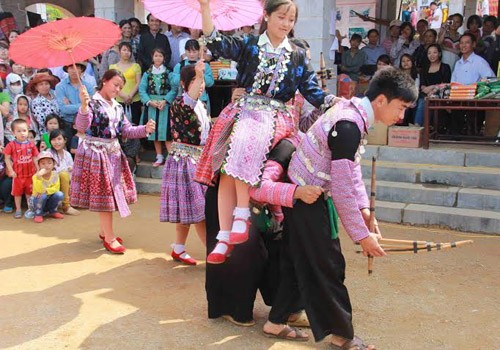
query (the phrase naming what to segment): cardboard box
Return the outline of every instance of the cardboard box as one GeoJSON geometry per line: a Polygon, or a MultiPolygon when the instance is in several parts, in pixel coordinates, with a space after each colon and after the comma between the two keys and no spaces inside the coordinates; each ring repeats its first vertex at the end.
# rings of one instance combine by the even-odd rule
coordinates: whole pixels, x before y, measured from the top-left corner
{"type": "Polygon", "coordinates": [[[485,136],[492,137],[496,137],[500,129],[500,111],[496,110],[488,110],[487,112],[486,110],[485,123],[485,136]]]}
{"type": "Polygon", "coordinates": [[[388,133],[388,126],[380,122],[376,122],[374,125],[374,129],[369,131],[367,140],[369,145],[387,145],[388,133]]]}
{"type": "Polygon", "coordinates": [[[422,147],[423,132],[424,128],[422,127],[411,127],[397,126],[393,126],[389,128],[388,135],[388,145],[394,147],[414,148],[418,148],[422,147]]]}

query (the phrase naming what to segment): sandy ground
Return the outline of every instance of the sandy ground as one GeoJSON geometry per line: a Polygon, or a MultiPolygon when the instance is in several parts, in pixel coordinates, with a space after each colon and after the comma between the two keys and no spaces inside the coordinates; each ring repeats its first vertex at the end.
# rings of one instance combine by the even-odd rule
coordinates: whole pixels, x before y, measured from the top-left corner
{"type": "MultiPolygon", "coordinates": [[[[166,349],[328,349],[327,343],[315,344],[312,340],[300,344],[269,339],[262,335],[261,329],[269,309],[258,298],[254,314],[258,325],[248,328],[237,327],[223,320],[207,320],[204,287],[204,262],[195,267],[186,267],[172,261],[166,253],[174,237],[174,225],[158,223],[159,198],[154,196],[140,196],[139,203],[133,206],[133,214],[129,219],[116,219],[117,231],[125,240],[128,251],[123,257],[108,254],[97,239],[97,215],[88,212],[56,222],[52,218],[41,224],[35,224],[24,219],[15,221],[10,215],[0,214],[0,349],[166,349]]],[[[500,237],[470,234],[386,224],[381,226],[386,237],[431,240],[443,242],[473,238],[476,243],[456,250],[412,255],[399,255],[375,260],[375,273],[368,277],[366,259],[354,253],[355,248],[344,236],[343,246],[347,261],[347,282],[353,306],[356,333],[383,349],[500,349],[499,273],[500,237]]],[[[203,261],[204,249],[193,232],[188,241],[189,253],[203,261]]]]}

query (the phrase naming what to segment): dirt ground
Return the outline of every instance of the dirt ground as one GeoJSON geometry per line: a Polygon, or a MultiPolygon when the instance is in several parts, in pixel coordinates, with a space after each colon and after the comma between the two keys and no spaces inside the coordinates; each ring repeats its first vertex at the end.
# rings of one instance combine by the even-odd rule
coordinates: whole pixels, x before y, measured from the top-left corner
{"type": "MultiPolygon", "coordinates": [[[[328,349],[327,343],[316,344],[312,341],[299,344],[268,339],[260,332],[269,310],[258,298],[254,314],[258,325],[248,328],[237,327],[223,320],[207,320],[204,280],[205,264],[187,268],[173,261],[166,253],[175,233],[173,224],[160,223],[158,219],[159,198],[155,196],[140,196],[139,203],[132,207],[133,213],[128,219],[116,219],[117,231],[125,241],[128,250],[124,256],[109,255],[97,239],[97,215],[88,212],[56,222],[52,218],[40,225],[24,219],[15,221],[10,215],[0,213],[0,348],[7,349],[313,349],[328,349]]],[[[353,306],[356,333],[383,349],[499,349],[500,335],[500,274],[498,270],[500,254],[500,236],[488,236],[387,224],[382,224],[384,237],[440,241],[452,241],[473,238],[474,244],[459,249],[415,255],[396,255],[375,260],[375,270],[372,276],[367,276],[367,260],[354,253],[355,247],[343,236],[343,247],[347,262],[347,282],[353,306]]],[[[188,241],[189,253],[203,261],[204,248],[192,232],[188,241]]]]}

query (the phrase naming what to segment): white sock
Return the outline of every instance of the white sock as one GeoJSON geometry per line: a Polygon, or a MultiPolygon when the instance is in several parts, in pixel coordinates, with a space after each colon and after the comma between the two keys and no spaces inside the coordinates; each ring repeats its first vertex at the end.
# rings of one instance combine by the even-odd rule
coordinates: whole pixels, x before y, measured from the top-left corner
{"type": "MultiPolygon", "coordinates": [[[[249,207],[243,208],[236,207],[233,212],[235,220],[236,218],[240,219],[247,220],[250,216],[251,215],[249,207]]],[[[243,221],[239,220],[237,221],[233,221],[232,228],[231,232],[241,233],[245,232],[246,228],[246,223],[243,221]]]]}
{"type": "Polygon", "coordinates": [[[229,239],[230,231],[219,231],[218,236],[217,234],[216,238],[218,241],[222,241],[229,242],[229,239]]]}
{"type": "Polygon", "coordinates": [[[221,243],[225,241],[219,241],[216,245],[212,252],[213,253],[225,254],[228,249],[228,245],[224,243],[221,243]]]}
{"type": "Polygon", "coordinates": [[[159,162],[163,162],[164,158],[162,154],[157,154],[156,157],[156,161],[159,162]]]}
{"type": "Polygon", "coordinates": [[[172,247],[175,253],[177,254],[181,254],[180,257],[180,258],[185,259],[191,258],[190,255],[185,252],[185,246],[186,245],[178,244],[172,244],[172,247]],[[180,253],[184,252],[183,254],[180,253]]]}

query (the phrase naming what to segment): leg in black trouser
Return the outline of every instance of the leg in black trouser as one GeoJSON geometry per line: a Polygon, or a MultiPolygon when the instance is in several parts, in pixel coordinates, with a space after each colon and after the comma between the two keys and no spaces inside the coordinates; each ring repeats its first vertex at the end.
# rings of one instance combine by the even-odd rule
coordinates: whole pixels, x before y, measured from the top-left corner
{"type": "Polygon", "coordinates": [[[12,178],[8,177],[4,177],[4,178],[0,180],[0,199],[2,199],[4,203],[4,207],[8,207],[13,208],[14,206],[14,199],[12,195],[11,196],[12,188],[12,178]]]}
{"type": "Polygon", "coordinates": [[[73,137],[76,133],[76,131],[73,127],[73,122],[72,122],[65,120],[64,121],[63,131],[66,138],[66,147],[69,152],[71,148],[71,141],[73,137]]]}
{"type": "Polygon", "coordinates": [[[301,299],[292,259],[290,255],[289,234],[287,234],[287,228],[285,222],[284,232],[280,247],[280,260],[279,285],[275,296],[274,297],[273,304],[269,314],[269,321],[275,324],[285,324],[291,315],[300,311],[304,308],[301,299]]]}
{"type": "Polygon", "coordinates": [[[352,339],[354,335],[352,323],[352,310],[347,289],[344,284],[345,274],[345,261],[341,251],[339,239],[332,240],[326,200],[320,199],[313,204],[309,205],[299,200],[295,203],[293,208],[283,208],[288,227],[290,251],[295,268],[300,292],[315,340],[320,341],[328,335],[333,334],[348,339],[352,339]]]}

